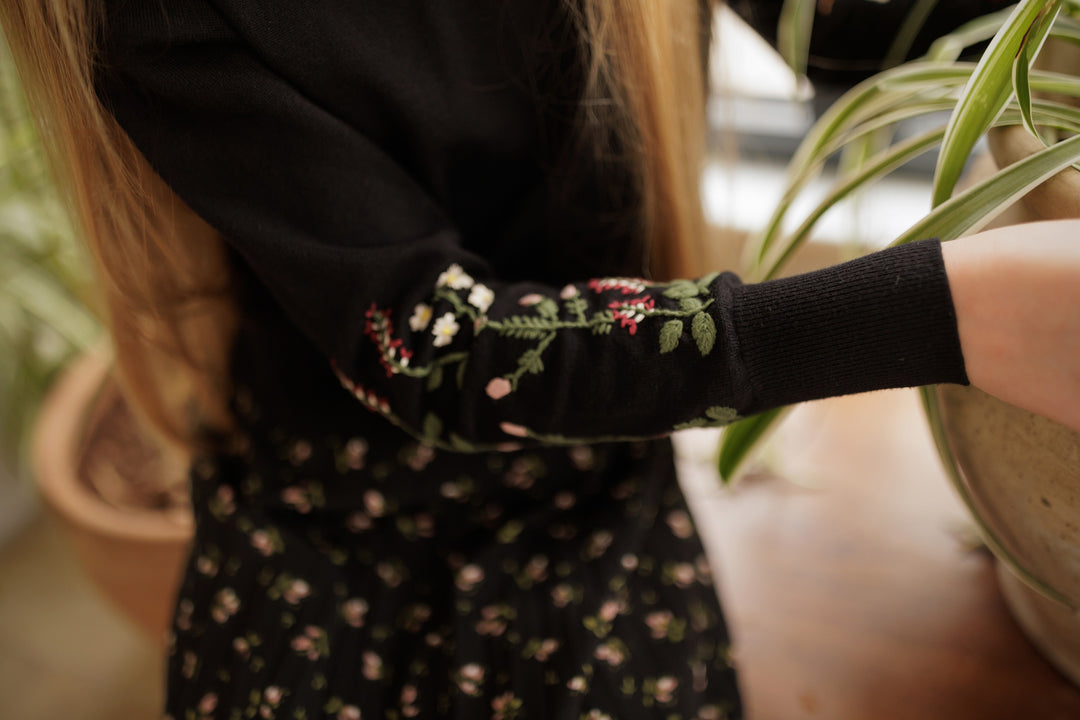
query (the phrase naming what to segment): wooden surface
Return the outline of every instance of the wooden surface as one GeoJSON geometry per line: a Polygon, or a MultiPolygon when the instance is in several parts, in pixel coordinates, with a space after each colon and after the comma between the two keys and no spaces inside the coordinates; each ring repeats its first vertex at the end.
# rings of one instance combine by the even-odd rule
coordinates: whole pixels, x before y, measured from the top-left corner
{"type": "Polygon", "coordinates": [[[971,548],[972,527],[938,463],[913,391],[898,391],[831,400],[802,407],[769,444],[772,472],[747,479],[730,492],[718,489],[708,455],[715,438],[702,434],[680,439],[680,473],[715,566],[732,631],[749,720],[904,720],[1077,720],[1080,716],[1080,693],[1041,658],[1021,634],[1000,599],[989,554],[971,548]]]}

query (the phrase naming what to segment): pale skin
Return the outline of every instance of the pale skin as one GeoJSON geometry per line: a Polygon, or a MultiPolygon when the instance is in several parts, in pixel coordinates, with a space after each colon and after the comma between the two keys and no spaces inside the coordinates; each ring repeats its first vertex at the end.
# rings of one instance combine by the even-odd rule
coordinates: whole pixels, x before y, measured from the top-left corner
{"type": "Polygon", "coordinates": [[[970,382],[988,393],[1013,404],[1045,416],[1080,431],[1080,220],[1060,220],[1005,227],[944,243],[943,252],[956,312],[960,341],[970,382]]]}

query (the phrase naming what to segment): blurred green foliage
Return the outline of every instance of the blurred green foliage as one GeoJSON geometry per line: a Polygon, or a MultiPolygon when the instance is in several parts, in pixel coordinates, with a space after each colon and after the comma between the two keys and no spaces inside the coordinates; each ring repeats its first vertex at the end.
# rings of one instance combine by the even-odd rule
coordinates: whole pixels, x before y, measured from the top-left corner
{"type": "Polygon", "coordinates": [[[38,404],[57,370],[75,353],[87,349],[100,336],[100,326],[88,298],[90,264],[75,240],[71,225],[54,186],[9,50],[0,35],[0,461],[13,471],[21,467],[20,452],[38,404]]]}

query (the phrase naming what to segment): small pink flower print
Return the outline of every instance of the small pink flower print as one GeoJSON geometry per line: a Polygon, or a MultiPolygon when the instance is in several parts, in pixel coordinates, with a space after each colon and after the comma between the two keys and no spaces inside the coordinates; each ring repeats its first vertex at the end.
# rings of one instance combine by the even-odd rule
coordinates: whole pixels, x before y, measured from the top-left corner
{"type": "Polygon", "coordinates": [[[579,292],[578,288],[572,284],[568,284],[562,288],[560,294],[560,298],[564,300],[568,300],[574,297],[578,296],[579,292]]]}
{"type": "Polygon", "coordinates": [[[251,533],[250,540],[251,545],[264,557],[268,557],[274,553],[274,545],[270,536],[265,530],[259,529],[251,533]]]}
{"type": "Polygon", "coordinates": [[[356,705],[346,705],[337,713],[337,720],[362,720],[361,710],[356,705]]]}
{"type": "Polygon", "coordinates": [[[712,570],[707,558],[702,554],[697,557],[695,561],[695,566],[697,573],[698,582],[704,585],[710,585],[712,582],[712,570]]]}
{"type": "Polygon", "coordinates": [[[362,674],[366,679],[374,681],[379,680],[382,676],[383,663],[381,657],[370,651],[365,651],[362,656],[362,674]]]}
{"type": "Polygon", "coordinates": [[[518,302],[520,306],[527,307],[533,306],[544,300],[544,296],[537,293],[530,293],[521,297],[518,302]]]}
{"type": "Polygon", "coordinates": [[[690,516],[684,510],[676,510],[667,514],[666,521],[672,532],[677,538],[684,539],[690,538],[693,534],[693,528],[690,516]]]}
{"type": "Polygon", "coordinates": [[[569,456],[574,467],[580,471],[587,471],[593,468],[594,460],[594,454],[592,448],[585,446],[573,446],[568,451],[569,456]]]}
{"type": "Polygon", "coordinates": [[[553,499],[553,503],[555,507],[561,510],[567,510],[573,507],[576,503],[576,497],[574,493],[564,490],[557,493],[553,499]]]}
{"type": "Polygon", "coordinates": [[[466,592],[473,590],[476,586],[484,580],[485,574],[483,570],[479,565],[474,564],[470,564],[463,567],[457,574],[455,583],[459,590],[466,592]]]}
{"type": "Polygon", "coordinates": [[[417,688],[413,685],[407,685],[402,688],[401,697],[401,702],[404,704],[410,705],[415,703],[418,697],[418,693],[417,688]]]}
{"type": "Polygon", "coordinates": [[[624,607],[621,602],[612,600],[604,602],[597,615],[605,622],[611,622],[617,617],[624,607]]]}
{"type": "Polygon", "coordinates": [[[436,452],[434,448],[428,445],[418,443],[408,459],[408,465],[413,471],[420,472],[435,458],[436,452]]]}
{"type": "Polygon", "coordinates": [[[491,379],[486,386],[485,391],[488,396],[494,400],[498,400],[509,395],[512,390],[512,386],[509,380],[501,377],[491,379]]]}
{"type": "Polygon", "coordinates": [[[460,669],[460,673],[463,678],[477,683],[482,682],[485,676],[485,669],[480,665],[475,663],[471,663],[464,666],[460,669]]]}
{"type": "Polygon", "coordinates": [[[650,634],[653,639],[663,639],[667,637],[670,626],[674,618],[672,612],[666,611],[658,611],[647,614],[645,618],[645,623],[650,629],[650,634]]]}
{"type": "Polygon", "coordinates": [[[517,712],[522,707],[522,702],[511,692],[507,692],[491,700],[491,706],[493,711],[492,720],[511,720],[517,716],[517,712]]]}
{"type": "Polygon", "coordinates": [[[279,705],[283,697],[283,692],[280,687],[271,685],[265,688],[263,693],[263,697],[266,702],[275,707],[279,705]]]}
{"type": "Polygon", "coordinates": [[[673,695],[678,686],[678,680],[670,676],[665,676],[660,678],[656,682],[656,698],[657,702],[664,704],[670,703],[673,699],[673,695]]]}
{"type": "Polygon", "coordinates": [[[629,572],[635,570],[637,567],[639,562],[637,556],[633,554],[624,554],[620,560],[620,564],[623,568],[625,570],[629,572]]]}
{"type": "Polygon", "coordinates": [[[212,578],[218,573],[218,564],[208,556],[202,555],[197,558],[196,563],[196,568],[199,574],[212,578]]]}
{"type": "Polygon", "coordinates": [[[505,453],[520,451],[523,447],[520,443],[510,442],[505,442],[496,444],[495,449],[499,452],[503,452],[505,453]]]}
{"type": "Polygon", "coordinates": [[[352,627],[357,628],[363,627],[364,623],[365,617],[369,609],[368,603],[363,598],[351,598],[342,604],[342,614],[347,624],[352,627]]]}
{"type": "Polygon", "coordinates": [[[572,678],[567,683],[567,688],[574,692],[585,692],[587,686],[586,679],[582,676],[579,675],[572,678]]]}
{"type": "Polygon", "coordinates": [[[310,585],[305,581],[301,579],[295,579],[283,590],[282,595],[283,599],[291,605],[296,605],[309,596],[311,592],[310,585]]]}
{"type": "Polygon", "coordinates": [[[232,646],[235,652],[245,659],[249,656],[251,647],[249,642],[244,638],[238,637],[233,640],[232,646]]]}
{"type": "Polygon", "coordinates": [[[558,608],[564,608],[573,600],[574,594],[572,588],[567,584],[563,583],[554,587],[551,592],[553,604],[558,608]]]}
{"type": "Polygon", "coordinates": [[[302,514],[308,513],[312,508],[310,501],[307,494],[302,487],[295,486],[291,486],[282,490],[281,494],[281,498],[283,502],[292,507],[298,512],[302,514]]]}
{"type": "Polygon", "coordinates": [[[289,462],[295,466],[301,465],[311,457],[313,451],[311,443],[306,440],[297,440],[292,446],[289,451],[289,462]]]}
{"type": "Polygon", "coordinates": [[[584,720],[612,720],[611,716],[597,709],[592,709],[585,717],[584,715],[584,720]]]}
{"type": "Polygon", "coordinates": [[[363,501],[368,514],[372,517],[380,517],[386,512],[386,503],[382,494],[375,490],[367,490],[363,496],[363,501]]]}
{"type": "Polygon", "coordinates": [[[715,705],[709,705],[699,709],[698,720],[722,720],[724,716],[721,713],[720,707],[715,705]]]}
{"type": "Polygon", "coordinates": [[[197,707],[197,711],[201,714],[208,715],[214,711],[218,704],[218,696],[213,693],[208,693],[201,698],[197,707]]]}
{"type": "Polygon", "coordinates": [[[240,601],[234,590],[230,588],[224,588],[215,595],[213,604],[211,610],[211,616],[217,623],[222,624],[228,621],[240,609],[240,601]]]}
{"type": "Polygon", "coordinates": [[[369,530],[373,524],[370,516],[363,512],[358,511],[349,515],[346,521],[346,527],[350,532],[357,533],[369,530]]]}
{"type": "Polygon", "coordinates": [[[525,573],[528,578],[534,582],[540,582],[547,578],[547,570],[549,563],[548,557],[537,555],[531,558],[526,565],[525,569],[525,573]]]}
{"type": "Polygon", "coordinates": [[[500,429],[506,434],[517,437],[528,437],[528,430],[523,426],[508,422],[502,422],[500,425],[500,429]]]}
{"type": "Polygon", "coordinates": [[[607,662],[610,666],[614,667],[622,664],[626,658],[624,653],[621,648],[612,643],[608,642],[598,646],[594,653],[594,657],[599,660],[607,662]]]}
{"type": "Polygon", "coordinates": [[[589,540],[586,550],[586,556],[592,559],[598,558],[605,553],[611,544],[614,538],[612,532],[605,530],[601,530],[593,533],[589,540]]]}
{"type": "Polygon", "coordinates": [[[345,460],[348,467],[354,470],[361,470],[364,466],[365,460],[368,449],[368,442],[362,438],[352,438],[346,444],[344,449],[345,453],[345,460]]]}
{"type": "Polygon", "coordinates": [[[536,661],[545,662],[557,651],[560,646],[559,640],[551,638],[548,638],[543,640],[535,655],[536,661]]]}
{"type": "Polygon", "coordinates": [[[428,633],[425,637],[425,643],[430,647],[434,648],[441,647],[443,643],[443,638],[436,633],[428,633]]]}
{"type": "Polygon", "coordinates": [[[679,588],[687,588],[694,582],[696,575],[694,566],[689,563],[677,563],[673,569],[672,574],[674,582],[679,588]]]}
{"type": "Polygon", "coordinates": [[[191,626],[191,617],[194,610],[194,606],[191,600],[187,599],[182,599],[178,605],[175,622],[176,626],[181,630],[189,630],[191,626]]]}
{"type": "Polygon", "coordinates": [[[291,643],[292,649],[302,654],[308,653],[314,646],[312,639],[304,635],[294,637],[291,643]]]}
{"type": "Polygon", "coordinates": [[[395,588],[399,586],[405,578],[401,568],[396,564],[388,562],[380,562],[376,567],[376,572],[386,585],[391,588],[395,588]]]}
{"type": "Polygon", "coordinates": [[[230,485],[220,485],[216,493],[216,510],[222,516],[231,516],[235,511],[235,491],[230,485]]]}

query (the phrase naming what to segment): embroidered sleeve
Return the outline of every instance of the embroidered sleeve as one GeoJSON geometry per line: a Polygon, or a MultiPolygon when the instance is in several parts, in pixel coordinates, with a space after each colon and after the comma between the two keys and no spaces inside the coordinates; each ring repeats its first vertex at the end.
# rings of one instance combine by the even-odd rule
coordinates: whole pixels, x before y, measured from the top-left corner
{"type": "Polygon", "coordinates": [[[420,436],[429,444],[460,450],[517,445],[523,442],[572,443],[661,435],[682,428],[725,424],[737,418],[736,380],[731,375],[735,349],[723,310],[736,278],[729,274],[659,284],[636,278],[596,278],[558,288],[500,283],[452,262],[435,275],[422,301],[396,308],[373,302],[365,311],[364,342],[350,366],[347,359],[334,360],[342,384],[366,406],[420,436]]]}

